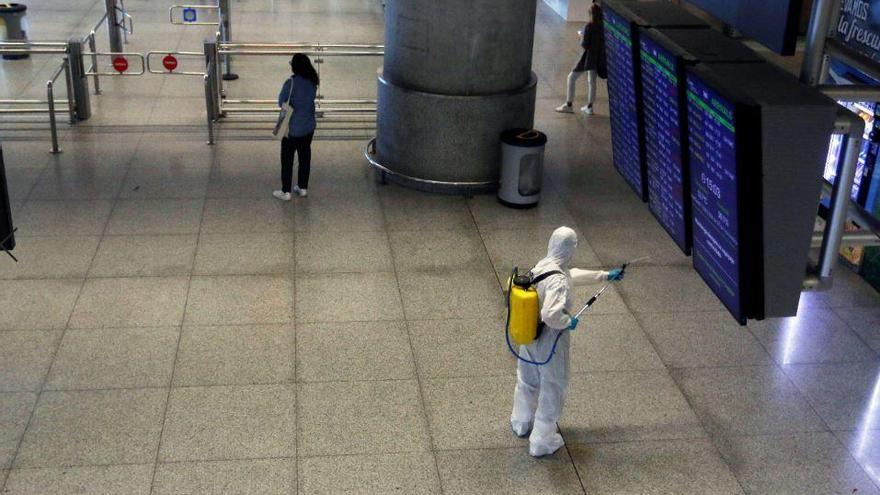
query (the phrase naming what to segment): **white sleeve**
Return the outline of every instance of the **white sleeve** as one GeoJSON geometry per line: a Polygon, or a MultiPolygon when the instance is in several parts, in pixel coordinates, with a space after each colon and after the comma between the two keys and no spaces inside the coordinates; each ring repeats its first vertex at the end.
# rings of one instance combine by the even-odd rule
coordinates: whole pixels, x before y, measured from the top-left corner
{"type": "Polygon", "coordinates": [[[544,296],[541,311],[541,321],[549,327],[553,329],[560,330],[568,328],[571,324],[571,318],[567,313],[567,302],[566,285],[560,280],[561,276],[553,276],[545,282],[544,296]]]}
{"type": "Polygon", "coordinates": [[[573,285],[577,286],[590,284],[607,280],[609,272],[603,271],[586,270],[574,268],[570,270],[573,285]]]}

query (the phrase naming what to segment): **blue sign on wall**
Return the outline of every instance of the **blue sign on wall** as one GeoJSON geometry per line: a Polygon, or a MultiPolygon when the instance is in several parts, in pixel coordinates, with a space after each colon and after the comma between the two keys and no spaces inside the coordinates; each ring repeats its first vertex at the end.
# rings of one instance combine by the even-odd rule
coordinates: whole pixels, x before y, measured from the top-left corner
{"type": "Polygon", "coordinates": [[[880,62],[880,0],[842,0],[841,5],[840,17],[837,27],[837,40],[843,43],[852,49],[875,60],[880,62]]]}

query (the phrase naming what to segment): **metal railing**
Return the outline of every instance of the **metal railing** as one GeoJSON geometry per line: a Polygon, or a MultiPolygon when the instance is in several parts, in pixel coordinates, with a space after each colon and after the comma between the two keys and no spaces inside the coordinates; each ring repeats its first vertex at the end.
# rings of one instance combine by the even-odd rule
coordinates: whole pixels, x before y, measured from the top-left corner
{"type": "Polygon", "coordinates": [[[0,40],[0,55],[5,55],[66,54],[67,52],[68,42],[58,41],[26,41],[0,40]]]}
{"type": "Polygon", "coordinates": [[[69,60],[65,57],[62,63],[54,72],[46,84],[47,100],[27,99],[12,99],[0,100],[0,106],[13,108],[0,108],[0,114],[15,115],[40,114],[48,114],[52,146],[51,151],[54,155],[60,152],[57,127],[56,112],[61,111],[56,109],[57,104],[67,105],[67,110],[71,123],[75,121],[75,108],[72,96],[72,86],[70,73],[69,60]],[[55,85],[61,74],[65,74],[65,82],[68,95],[66,99],[55,99],[55,85]]]}
{"type": "Polygon", "coordinates": [[[151,51],[146,53],[146,69],[151,74],[167,75],[190,76],[206,76],[206,71],[197,71],[157,69],[153,60],[157,57],[162,57],[173,56],[179,62],[183,59],[190,59],[195,58],[204,65],[205,57],[203,52],[171,51],[151,51]]]}
{"type": "MultiPolygon", "coordinates": [[[[277,99],[240,99],[228,98],[219,69],[223,57],[234,56],[267,56],[288,57],[295,53],[305,54],[313,57],[313,62],[320,76],[322,66],[326,63],[325,58],[338,57],[384,57],[384,45],[376,44],[316,43],[307,42],[293,43],[264,43],[222,42],[218,32],[214,41],[206,42],[204,56],[215,69],[207,72],[213,93],[206,96],[208,106],[216,112],[214,121],[218,121],[235,116],[235,122],[256,124],[273,122],[278,110],[277,99]]],[[[374,97],[366,98],[332,99],[320,94],[320,87],[316,101],[316,118],[321,122],[327,122],[375,125],[375,116],[378,102],[374,97]]],[[[357,127],[348,130],[360,130],[365,128],[357,127]]]]}

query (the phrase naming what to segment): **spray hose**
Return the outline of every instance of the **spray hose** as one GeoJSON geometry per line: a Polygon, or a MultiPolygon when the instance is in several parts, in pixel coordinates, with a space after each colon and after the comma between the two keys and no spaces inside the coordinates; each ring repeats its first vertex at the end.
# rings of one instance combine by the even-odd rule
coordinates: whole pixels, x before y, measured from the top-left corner
{"type": "MultiPolygon", "coordinates": [[[[559,330],[546,360],[542,361],[536,361],[524,357],[516,351],[510,338],[510,329],[511,306],[509,302],[509,298],[511,293],[514,277],[519,270],[515,267],[508,282],[508,300],[507,319],[505,329],[505,334],[507,345],[511,353],[520,361],[537,366],[543,366],[549,363],[553,358],[556,352],[560,339],[568,330],[559,330]]],[[[606,284],[594,295],[587,302],[573,317],[578,318],[593,306],[593,305],[615,281],[611,281],[606,284]]],[[[650,257],[642,257],[623,264],[620,268],[624,274],[628,267],[636,263],[650,260],[650,257]]]]}

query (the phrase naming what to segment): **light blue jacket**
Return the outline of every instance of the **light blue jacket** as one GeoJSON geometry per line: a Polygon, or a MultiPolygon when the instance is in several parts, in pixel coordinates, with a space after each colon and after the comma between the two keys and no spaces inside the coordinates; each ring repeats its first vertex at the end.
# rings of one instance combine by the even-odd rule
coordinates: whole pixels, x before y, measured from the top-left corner
{"type": "Polygon", "coordinates": [[[315,131],[316,125],[316,121],[315,100],[317,91],[317,87],[309,80],[300,76],[294,76],[286,81],[283,86],[278,98],[278,103],[279,107],[290,98],[291,84],[293,85],[293,94],[290,100],[291,106],[293,110],[293,114],[290,120],[290,131],[289,135],[292,137],[303,137],[315,131]]]}

